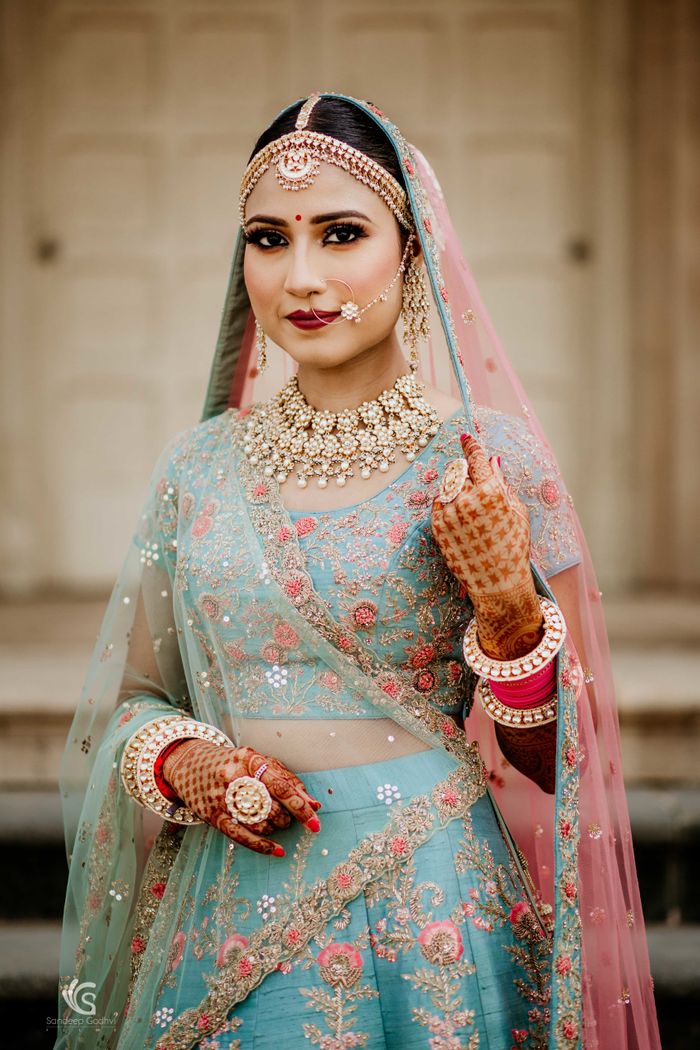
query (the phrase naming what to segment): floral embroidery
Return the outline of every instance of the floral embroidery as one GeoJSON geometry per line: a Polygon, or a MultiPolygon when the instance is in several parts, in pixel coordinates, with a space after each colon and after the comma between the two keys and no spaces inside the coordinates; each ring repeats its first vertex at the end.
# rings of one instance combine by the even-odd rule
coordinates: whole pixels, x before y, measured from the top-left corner
{"type": "Polygon", "coordinates": [[[362,955],[355,945],[345,942],[336,942],[328,945],[319,952],[316,960],[322,980],[333,989],[333,995],[329,995],[323,988],[301,989],[301,994],[306,997],[317,1012],[323,1014],[328,1028],[334,1034],[326,1035],[317,1025],[305,1024],[303,1028],[305,1036],[311,1044],[319,1046],[326,1050],[346,1050],[367,1045],[369,1034],[353,1030],[357,1005],[361,1001],[378,997],[378,992],[369,985],[359,985],[363,966],[362,955]]]}

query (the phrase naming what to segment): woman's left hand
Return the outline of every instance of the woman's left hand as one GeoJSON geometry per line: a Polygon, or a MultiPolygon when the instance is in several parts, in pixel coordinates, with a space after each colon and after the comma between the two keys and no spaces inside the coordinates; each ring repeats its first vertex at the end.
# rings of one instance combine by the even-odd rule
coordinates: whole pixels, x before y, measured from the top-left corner
{"type": "Polygon", "coordinates": [[[433,534],[451,571],[464,585],[472,602],[477,620],[480,643],[487,653],[497,659],[510,659],[530,651],[541,638],[542,617],[530,566],[530,525],[527,510],[505,482],[497,457],[488,459],[483,449],[473,437],[468,436],[461,441],[465,457],[464,467],[457,461],[446,468],[455,476],[454,488],[460,489],[451,501],[443,503],[439,496],[433,504],[432,517],[433,534]]]}

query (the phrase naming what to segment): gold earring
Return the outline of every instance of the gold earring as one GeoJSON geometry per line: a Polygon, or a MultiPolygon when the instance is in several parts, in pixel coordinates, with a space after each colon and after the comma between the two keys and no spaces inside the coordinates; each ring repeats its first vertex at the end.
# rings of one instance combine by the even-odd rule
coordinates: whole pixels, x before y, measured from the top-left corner
{"type": "Polygon", "coordinates": [[[404,340],[410,351],[409,360],[411,371],[416,372],[419,364],[418,347],[418,339],[427,339],[430,333],[429,311],[430,305],[426,287],[424,270],[417,260],[416,256],[412,255],[405,270],[402,294],[402,308],[404,327],[404,340]]]}
{"type": "Polygon", "coordinates": [[[264,372],[267,366],[267,345],[265,333],[257,319],[255,321],[256,343],[256,347],[258,355],[258,361],[257,366],[260,373],[264,372]]]}

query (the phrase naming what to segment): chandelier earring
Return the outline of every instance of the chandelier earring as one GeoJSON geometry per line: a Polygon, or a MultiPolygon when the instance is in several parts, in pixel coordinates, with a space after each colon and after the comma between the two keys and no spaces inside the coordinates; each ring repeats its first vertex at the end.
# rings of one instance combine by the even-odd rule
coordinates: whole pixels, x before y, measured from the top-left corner
{"type": "Polygon", "coordinates": [[[256,343],[255,341],[258,357],[257,365],[259,373],[264,372],[267,366],[267,342],[265,332],[256,318],[255,323],[256,343]]]}
{"type": "Polygon", "coordinates": [[[402,297],[402,309],[404,328],[404,342],[410,348],[409,360],[411,371],[416,372],[419,364],[418,343],[421,338],[427,340],[430,333],[429,312],[430,306],[425,279],[425,271],[415,255],[412,255],[405,270],[402,297]]]}

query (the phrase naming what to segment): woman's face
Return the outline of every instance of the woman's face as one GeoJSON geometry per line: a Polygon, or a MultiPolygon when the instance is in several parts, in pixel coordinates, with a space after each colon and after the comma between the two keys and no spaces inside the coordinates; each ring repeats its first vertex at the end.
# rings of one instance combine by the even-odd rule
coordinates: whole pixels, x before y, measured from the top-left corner
{"type": "Polygon", "coordinates": [[[395,341],[394,328],[401,309],[402,281],[401,275],[383,301],[379,301],[363,314],[359,323],[339,317],[340,306],[352,298],[362,308],[381,293],[394,278],[404,250],[398,221],[378,194],[338,167],[323,162],[312,186],[295,192],[283,189],[270,169],[262,176],[246,201],[244,277],[253,311],[266,334],[300,364],[324,369],[340,366],[380,345],[395,341]],[[310,313],[312,308],[320,315],[333,312],[339,316],[324,318],[332,324],[306,329],[296,327],[288,317],[298,311],[310,313]]]}

